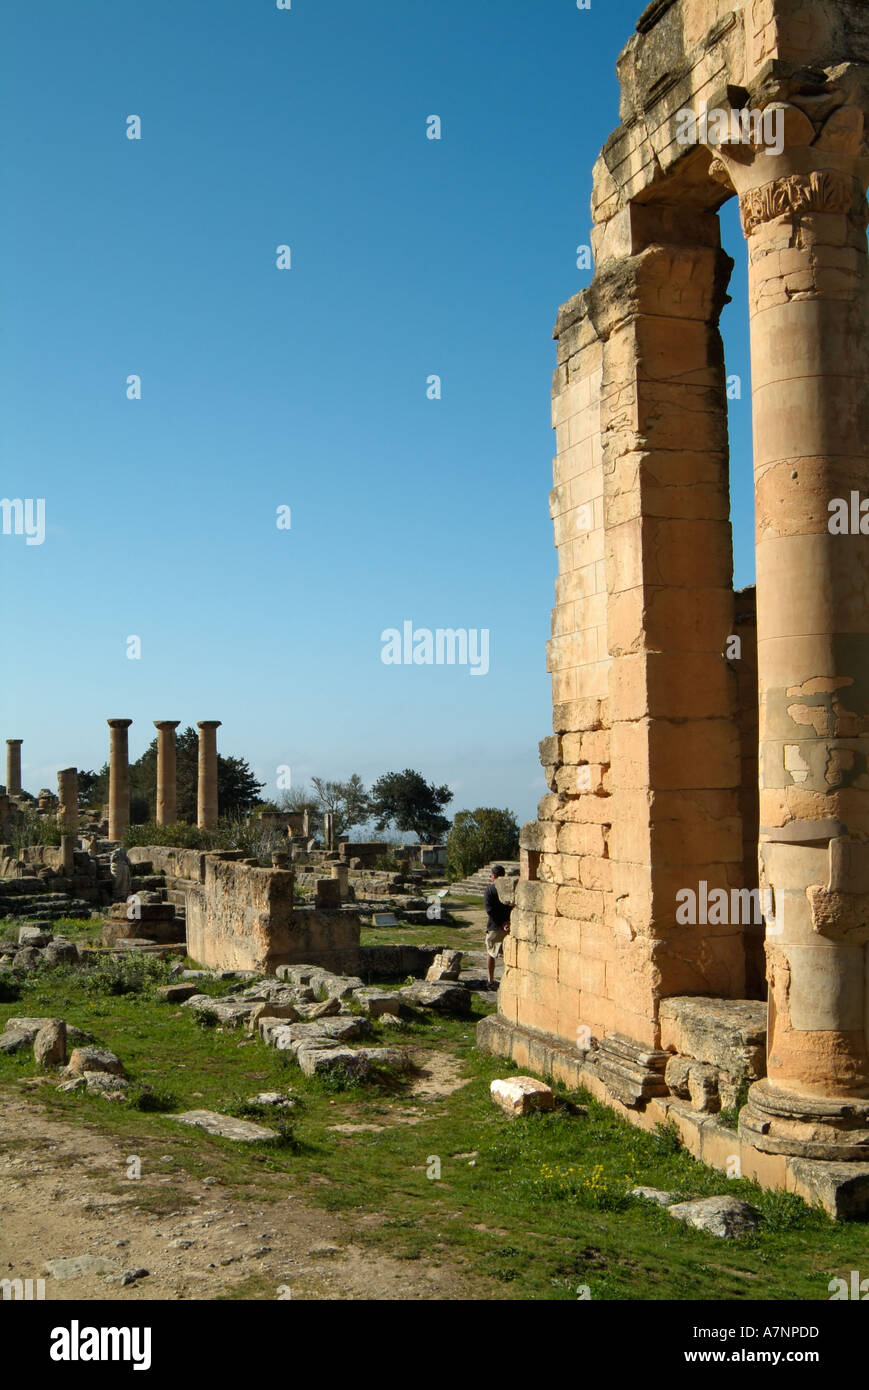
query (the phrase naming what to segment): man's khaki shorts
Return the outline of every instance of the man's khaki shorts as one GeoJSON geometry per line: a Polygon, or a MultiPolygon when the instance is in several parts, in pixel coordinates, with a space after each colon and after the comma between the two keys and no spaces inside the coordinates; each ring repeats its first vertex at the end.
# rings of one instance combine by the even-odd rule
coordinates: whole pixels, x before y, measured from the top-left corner
{"type": "Polygon", "coordinates": [[[502,953],[502,944],[507,934],[505,930],[496,930],[492,929],[487,931],[486,936],[486,947],[488,956],[497,959],[502,953]]]}

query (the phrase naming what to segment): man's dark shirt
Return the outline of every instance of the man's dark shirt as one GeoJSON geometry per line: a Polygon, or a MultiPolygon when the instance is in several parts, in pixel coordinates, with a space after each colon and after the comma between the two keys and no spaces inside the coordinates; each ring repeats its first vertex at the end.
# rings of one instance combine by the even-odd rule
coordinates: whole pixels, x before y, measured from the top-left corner
{"type": "Polygon", "coordinates": [[[494,930],[502,930],[509,921],[510,911],[509,907],[502,902],[498,894],[497,885],[493,882],[487,886],[484,896],[484,906],[487,913],[489,929],[494,930]]]}

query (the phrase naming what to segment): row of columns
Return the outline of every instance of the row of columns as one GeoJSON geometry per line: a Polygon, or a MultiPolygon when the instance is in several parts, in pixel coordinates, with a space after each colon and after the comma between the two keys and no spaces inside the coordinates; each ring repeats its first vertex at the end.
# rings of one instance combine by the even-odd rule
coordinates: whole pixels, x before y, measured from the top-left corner
{"type": "MultiPolygon", "coordinates": [[[[110,730],[109,781],[109,840],[120,840],[130,824],[130,800],[128,730],[133,720],[121,718],[112,718],[107,721],[110,730]]],[[[198,722],[199,736],[197,803],[197,825],[202,829],[215,829],[218,818],[218,762],[216,732],[222,721],[208,720],[198,722]]],[[[157,791],[156,820],[158,825],[174,824],[177,818],[177,764],[175,731],[181,721],[173,720],[153,721],[157,730],[157,791]]],[[[59,820],[65,832],[74,835],[78,822],[78,781],[76,768],[58,771],[59,820]]],[[[9,796],[21,795],[21,739],[7,739],[6,789],[9,796]]]]}
{"type": "MultiPolygon", "coordinates": [[[[109,790],[109,840],[120,840],[128,827],[130,810],[128,732],[132,719],[108,719],[110,731],[109,790]]],[[[197,826],[208,831],[217,827],[218,816],[218,761],[216,731],[222,721],[199,721],[197,805],[197,826]]],[[[153,721],[157,731],[157,793],[156,820],[158,825],[174,824],[177,818],[177,767],[175,731],[180,721],[174,720],[153,721]]]]}

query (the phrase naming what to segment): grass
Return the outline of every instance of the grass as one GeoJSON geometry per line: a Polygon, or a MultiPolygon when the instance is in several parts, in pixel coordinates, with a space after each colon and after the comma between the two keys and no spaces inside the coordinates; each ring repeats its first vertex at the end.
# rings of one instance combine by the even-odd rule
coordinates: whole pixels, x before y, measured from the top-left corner
{"type": "MultiPolygon", "coordinates": [[[[834,1223],[790,1194],[768,1192],[693,1162],[665,1126],[652,1134],[632,1127],[587,1094],[557,1089],[558,1107],[551,1113],[511,1121],[490,1102],[489,1082],[516,1068],[476,1051],[474,1024],[490,1007],[476,1000],[470,1021],[421,1016],[400,1031],[374,1024],[376,1045],[421,1047],[453,1056],[468,1083],[451,1094],[424,1102],[409,1091],[410,1081],[387,1074],[369,1081],[306,1078],[287,1056],[236,1030],[197,1027],[190,1010],[157,1000],[156,987],[168,974],[168,965],[150,960],[133,987],[121,993],[84,987],[85,975],[64,967],[23,978],[19,1000],[0,1004],[0,1029],[11,1014],[61,1015],[122,1057],[131,1083],[132,1104],[116,1105],[79,1093],[61,1094],[49,1085],[29,1093],[34,1106],[122,1138],[127,1153],[141,1154],[145,1173],[214,1177],[233,1199],[280,1200],[291,1190],[346,1217],[356,1241],[396,1258],[452,1265],[479,1299],[572,1301],[584,1284],[597,1299],[827,1299],[830,1278],[869,1266],[869,1232],[865,1226],[834,1223]],[[729,1193],[747,1199],[762,1216],[757,1234],[728,1243],[680,1224],[655,1204],[630,1196],[637,1185],[662,1188],[683,1198],[729,1193]],[[172,1122],[170,1113],[186,1108],[209,1108],[262,1120],[279,1133],[277,1141],[243,1148],[172,1122]],[[249,1098],[264,1090],[290,1091],[296,1105],[279,1117],[249,1105],[249,1098]],[[335,1124],[380,1125],[378,1130],[338,1133],[335,1124]]],[[[138,1205],[168,1212],[190,1201],[182,1186],[152,1188],[144,1181],[136,1187],[138,1205]]],[[[0,1058],[0,1097],[37,1072],[29,1053],[0,1058]]],[[[203,993],[227,993],[232,984],[205,981],[203,993]]],[[[246,1296],[257,1297],[255,1280],[246,1296]]]]}

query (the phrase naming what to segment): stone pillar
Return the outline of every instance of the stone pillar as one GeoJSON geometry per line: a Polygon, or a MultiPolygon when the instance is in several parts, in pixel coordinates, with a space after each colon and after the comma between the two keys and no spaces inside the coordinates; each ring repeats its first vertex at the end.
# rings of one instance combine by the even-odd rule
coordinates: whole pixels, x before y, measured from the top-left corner
{"type": "Polygon", "coordinates": [[[747,1138],[759,1149],[827,1159],[865,1158],[869,1144],[869,1000],[867,988],[869,896],[869,517],[858,508],[869,496],[869,274],[865,226],[869,161],[860,158],[864,120],[857,108],[840,107],[819,127],[794,105],[784,107],[785,150],[777,156],[761,148],[728,149],[712,169],[736,187],[749,254],[756,513],[758,658],[760,717],[760,875],[776,902],[766,941],[769,1006],[768,1078],[754,1085],[740,1121],[747,1138]]]}
{"type": "Polygon", "coordinates": [[[216,828],[218,819],[218,765],[216,731],[222,721],[198,721],[199,737],[197,823],[199,828],[208,830],[216,828]]]}
{"type": "Polygon", "coordinates": [[[323,830],[324,848],[328,851],[334,850],[335,846],[334,821],[334,813],[328,811],[323,813],[323,830]]]}
{"type": "Polygon", "coordinates": [[[63,872],[66,877],[70,877],[74,874],[75,862],[74,858],[76,838],[74,834],[65,831],[61,836],[61,845],[63,865],[63,872]]]}
{"type": "Polygon", "coordinates": [[[157,742],[157,774],[156,819],[157,824],[162,826],[175,824],[177,820],[177,784],[175,731],[180,721],[162,720],[153,722],[158,731],[157,742]]]}
{"type": "Polygon", "coordinates": [[[128,729],[133,721],[129,719],[115,718],[107,720],[110,730],[109,811],[108,839],[114,841],[120,841],[129,825],[130,807],[128,746],[128,729]]]}
{"type": "Polygon", "coordinates": [[[58,771],[58,821],[62,830],[74,835],[78,827],[78,784],[76,767],[58,771]]]}
{"type": "Polygon", "coordinates": [[[349,893],[349,866],[345,864],[336,864],[332,866],[331,873],[332,878],[338,881],[341,899],[342,902],[347,900],[349,893]]]}
{"type": "Polygon", "coordinates": [[[10,739],[6,740],[7,758],[6,787],[7,795],[11,796],[20,795],[22,790],[21,779],[21,751],[22,739],[10,739]]]}

